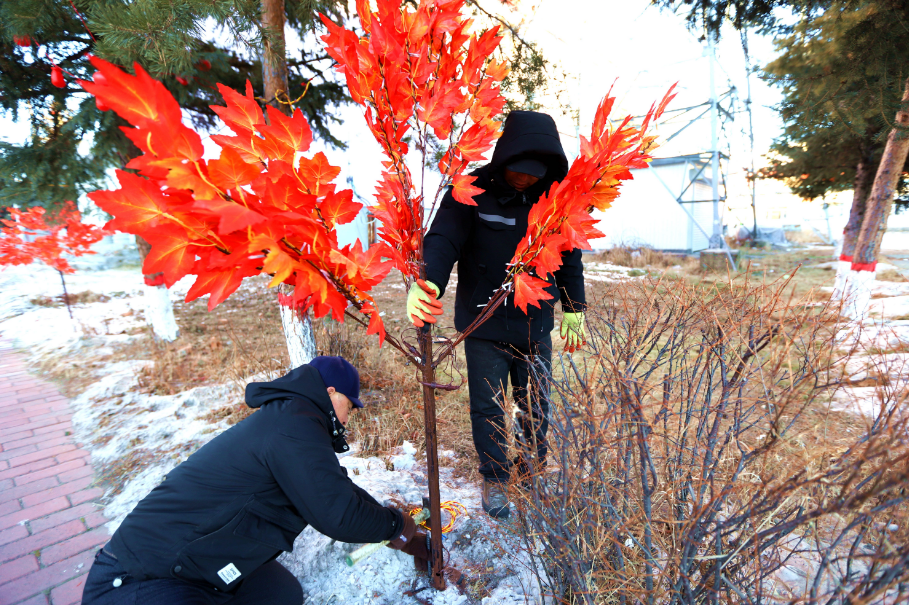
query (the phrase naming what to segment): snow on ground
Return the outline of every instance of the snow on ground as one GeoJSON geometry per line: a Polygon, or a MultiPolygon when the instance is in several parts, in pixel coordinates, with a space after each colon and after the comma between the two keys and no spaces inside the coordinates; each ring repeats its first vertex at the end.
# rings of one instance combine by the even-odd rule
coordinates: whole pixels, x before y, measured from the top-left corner
{"type": "MultiPolygon", "coordinates": [[[[153,362],[140,359],[110,363],[111,345],[134,338],[128,334],[144,324],[141,276],[137,270],[109,269],[79,272],[66,278],[70,294],[89,291],[110,297],[108,301],[74,305],[75,322],[70,319],[65,306],[45,307],[31,303],[35,299],[63,294],[57,272],[38,265],[0,270],[0,333],[37,362],[56,359],[78,368],[92,379],[84,391],[71,400],[76,439],[91,451],[96,470],[101,468],[108,530],[114,532],[128,512],[180,462],[227,427],[223,421],[214,423],[205,418],[212,410],[242,401],[241,385],[224,384],[199,387],[169,396],[148,395],[139,391],[139,373],[153,362]]],[[[308,602],[324,604],[375,605],[431,603],[440,605],[540,603],[539,588],[520,552],[513,526],[491,520],[481,509],[479,487],[454,476],[450,468],[441,468],[441,500],[454,500],[467,508],[444,539],[448,564],[464,573],[465,582],[438,592],[429,587],[427,576],[414,571],[412,558],[385,547],[351,569],[343,559],[360,545],[337,543],[309,528],[296,540],[294,552],[282,555],[281,561],[299,577],[308,602]],[[462,592],[467,584],[483,586],[482,594],[462,592]]],[[[418,506],[429,489],[424,462],[415,460],[416,448],[407,443],[387,460],[358,456],[355,450],[340,457],[353,480],[383,503],[418,506]]],[[[184,280],[170,291],[174,301],[182,298],[190,283],[184,280]]],[[[441,463],[452,456],[451,452],[442,452],[441,463]]]]}
{"type": "Polygon", "coordinates": [[[591,262],[589,263],[584,263],[584,279],[590,281],[604,281],[609,282],[622,281],[639,277],[647,276],[647,271],[621,266],[606,262],[591,262]],[[628,275],[633,271],[635,275],[628,275]]]}

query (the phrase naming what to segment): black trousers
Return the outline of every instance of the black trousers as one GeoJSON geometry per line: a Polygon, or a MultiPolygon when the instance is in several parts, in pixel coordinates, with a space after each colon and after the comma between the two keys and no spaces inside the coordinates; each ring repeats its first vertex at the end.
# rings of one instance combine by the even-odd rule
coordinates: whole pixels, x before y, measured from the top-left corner
{"type": "Polygon", "coordinates": [[[234,595],[227,594],[174,578],[167,578],[138,581],[127,574],[116,559],[99,549],[87,578],[82,597],[82,605],[301,605],[304,599],[302,588],[296,578],[277,561],[268,562],[257,569],[244,580],[234,595]],[[115,587],[114,582],[120,578],[120,585],[115,587]]]}
{"type": "Polygon", "coordinates": [[[504,415],[502,405],[509,381],[512,388],[512,396],[521,411],[517,425],[522,431],[526,443],[535,448],[538,461],[544,461],[547,454],[546,437],[548,426],[552,348],[551,338],[548,334],[543,340],[531,342],[524,346],[469,337],[465,341],[465,348],[473,439],[479,458],[479,472],[489,481],[506,482],[510,477],[511,460],[508,455],[504,415]]]}

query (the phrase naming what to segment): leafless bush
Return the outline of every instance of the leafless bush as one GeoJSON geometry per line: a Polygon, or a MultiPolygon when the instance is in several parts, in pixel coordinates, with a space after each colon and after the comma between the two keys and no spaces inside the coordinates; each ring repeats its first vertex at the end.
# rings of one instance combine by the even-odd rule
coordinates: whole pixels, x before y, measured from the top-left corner
{"type": "Polygon", "coordinates": [[[706,288],[678,282],[617,284],[589,308],[589,356],[563,359],[553,372],[549,467],[533,476],[530,487],[511,486],[519,520],[518,529],[543,591],[560,603],[898,603],[909,596],[909,542],[906,522],[909,446],[899,393],[893,393],[866,424],[852,416],[859,429],[845,440],[827,435],[847,422],[826,404],[842,373],[829,314],[823,308],[788,305],[781,300],[782,287],[750,286],[744,283],[706,288]]]}

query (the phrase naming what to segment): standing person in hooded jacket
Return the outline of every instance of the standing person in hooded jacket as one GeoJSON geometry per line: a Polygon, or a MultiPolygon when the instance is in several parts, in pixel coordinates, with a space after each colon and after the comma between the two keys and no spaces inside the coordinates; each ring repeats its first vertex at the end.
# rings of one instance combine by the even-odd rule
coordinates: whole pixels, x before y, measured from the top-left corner
{"type": "Polygon", "coordinates": [[[304,596],[298,580],[275,559],[283,551],[292,551],[294,541],[307,525],[334,539],[345,542],[372,543],[391,540],[389,546],[414,556],[417,568],[426,570],[429,558],[426,535],[418,531],[411,516],[382,505],[350,480],[335,454],[349,450],[344,434],[350,412],[359,407],[359,376],[355,368],[341,357],[320,357],[271,382],[249,384],[246,388],[246,404],[259,410],[207,443],[174,470],[134,508],[108,542],[97,554],[85,584],[82,605],[140,604],[145,605],[301,605],[304,596]]]}
{"type": "MultiPolygon", "coordinates": [[[[455,262],[458,266],[458,280],[455,301],[455,328],[463,332],[482,310],[506,276],[508,264],[527,231],[529,210],[551,186],[565,177],[569,167],[554,120],[547,114],[516,110],[508,115],[490,163],[470,173],[478,178],[472,183],[485,191],[475,197],[476,207],[458,203],[449,191],[443,199],[424,242],[425,281],[419,280],[408,293],[408,314],[418,328],[442,312],[438,299],[444,292],[455,262]]],[[[504,485],[509,480],[512,464],[508,458],[502,402],[510,378],[514,398],[523,412],[519,419],[527,443],[536,445],[534,471],[545,466],[549,402],[549,388],[545,381],[533,380],[532,374],[547,376],[551,370],[551,332],[554,326],[554,303],[560,300],[564,316],[560,331],[570,352],[582,344],[585,300],[581,251],[577,249],[562,254],[562,267],[548,279],[551,300],[540,301],[540,309],[529,305],[527,315],[515,306],[512,295],[464,341],[467,366],[473,440],[479,457],[484,510],[496,519],[509,516],[509,503],[504,485]]],[[[518,473],[530,472],[518,458],[518,473]]]]}

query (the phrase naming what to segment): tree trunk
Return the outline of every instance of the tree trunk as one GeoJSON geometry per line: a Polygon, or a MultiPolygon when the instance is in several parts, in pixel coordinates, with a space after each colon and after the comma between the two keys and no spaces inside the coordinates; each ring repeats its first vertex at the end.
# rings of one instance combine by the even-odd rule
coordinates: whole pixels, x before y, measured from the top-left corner
{"type": "MultiPolygon", "coordinates": [[[[172,342],[178,338],[179,330],[176,322],[172,303],[168,291],[163,282],[163,275],[159,273],[147,275],[143,273],[144,281],[144,296],[146,321],[151,327],[155,338],[165,342],[172,342]]],[[[151,249],[151,245],[145,240],[136,235],[136,243],[143,264],[146,257],[151,249]]]]}
{"type": "Polygon", "coordinates": [[[904,167],[909,149],[909,78],[904,82],[904,92],[900,109],[896,115],[896,125],[889,134],[867,203],[861,230],[853,257],[850,273],[848,290],[849,294],[845,308],[845,314],[852,319],[863,319],[867,314],[870,301],[870,289],[873,281],[882,240],[891,210],[897,184],[904,167]]]}
{"type": "Polygon", "coordinates": [[[838,259],[837,272],[832,296],[832,300],[841,300],[847,288],[847,281],[864,216],[866,205],[875,175],[871,149],[871,145],[863,144],[861,158],[856,169],[853,200],[848,221],[843,233],[842,249],[838,259]]]}
{"type": "MultiPolygon", "coordinates": [[[[262,56],[264,91],[264,96],[269,104],[286,114],[290,114],[290,106],[279,102],[280,98],[288,98],[288,74],[286,60],[284,36],[285,18],[285,0],[262,0],[262,24],[265,35],[262,56]]],[[[310,362],[316,355],[316,344],[311,320],[308,313],[302,314],[278,302],[292,369],[310,362]]]]}

